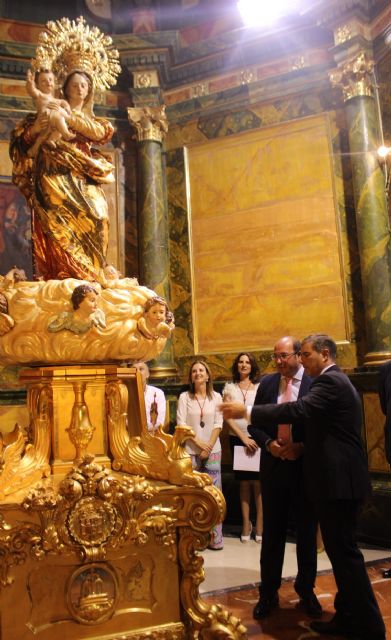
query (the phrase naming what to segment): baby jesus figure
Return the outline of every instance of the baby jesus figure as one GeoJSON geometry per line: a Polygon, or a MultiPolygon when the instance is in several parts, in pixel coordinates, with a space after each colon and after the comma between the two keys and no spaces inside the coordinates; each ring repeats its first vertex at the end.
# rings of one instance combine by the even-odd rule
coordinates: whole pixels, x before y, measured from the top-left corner
{"type": "Polygon", "coordinates": [[[71,133],[67,125],[66,121],[72,113],[68,101],[55,98],[55,83],[54,74],[50,71],[43,70],[36,72],[35,77],[30,69],[27,73],[26,88],[29,95],[33,98],[37,111],[38,116],[44,114],[48,116],[48,126],[39,135],[33,146],[29,149],[28,155],[33,158],[42,144],[44,142],[53,147],[55,147],[58,140],[62,138],[69,140],[74,138],[75,134],[71,133]]]}

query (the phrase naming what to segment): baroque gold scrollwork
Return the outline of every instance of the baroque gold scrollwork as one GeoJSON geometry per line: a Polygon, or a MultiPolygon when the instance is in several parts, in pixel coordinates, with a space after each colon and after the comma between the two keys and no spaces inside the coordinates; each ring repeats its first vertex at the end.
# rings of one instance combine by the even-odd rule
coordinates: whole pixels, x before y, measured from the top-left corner
{"type": "Polygon", "coordinates": [[[28,437],[19,425],[16,425],[12,433],[5,437],[0,434],[0,500],[11,495],[50,474],[49,458],[50,452],[51,404],[51,395],[50,388],[45,385],[38,385],[28,391],[28,406],[31,418],[31,423],[28,431],[33,441],[28,443],[28,437]]]}
{"type": "Polygon", "coordinates": [[[199,530],[210,530],[218,523],[223,521],[225,516],[226,510],[225,500],[221,491],[212,485],[205,487],[205,493],[196,496],[192,495],[192,500],[189,500],[186,511],[186,518],[192,528],[199,530]]]}
{"type": "Polygon", "coordinates": [[[205,640],[247,640],[247,629],[238,618],[232,615],[220,605],[206,603],[199,595],[199,585],[204,580],[203,559],[199,554],[205,547],[209,538],[207,534],[198,533],[184,527],[180,530],[179,551],[179,560],[183,571],[181,587],[181,596],[183,605],[188,617],[189,627],[187,637],[205,640]]]}
{"type": "Polygon", "coordinates": [[[160,428],[152,435],[145,429],[140,436],[130,437],[127,428],[127,390],[125,384],[118,380],[109,383],[106,387],[106,393],[108,404],[108,429],[111,453],[114,457],[113,468],[131,473],[136,473],[160,480],[165,480],[172,484],[190,486],[204,487],[211,484],[211,478],[206,474],[193,471],[190,458],[183,446],[186,439],[193,433],[190,427],[184,426],[177,427],[173,436],[166,433],[160,428]]]}
{"type": "Polygon", "coordinates": [[[0,513],[0,588],[10,586],[13,582],[13,578],[10,573],[12,567],[21,564],[25,562],[29,553],[34,553],[40,541],[40,530],[38,526],[33,524],[27,523],[20,524],[16,527],[12,527],[6,523],[4,516],[0,513]]]}
{"type": "Polygon", "coordinates": [[[150,509],[148,503],[159,492],[148,481],[139,476],[115,476],[102,466],[95,463],[92,456],[87,455],[79,465],[74,467],[59,485],[58,493],[51,488],[40,484],[30,491],[22,506],[31,513],[38,513],[41,523],[39,539],[35,541],[37,552],[44,554],[48,552],[62,554],[74,552],[78,554],[83,562],[101,561],[105,559],[108,549],[118,548],[131,541],[139,545],[145,544],[149,539],[150,532],[154,532],[157,544],[170,547],[175,545],[176,507],[172,506],[153,505],[150,509]]]}
{"type": "Polygon", "coordinates": [[[114,637],[110,640],[151,640],[153,637],[153,640],[185,640],[185,631],[182,623],[175,623],[173,624],[162,625],[158,628],[149,629],[141,631],[114,637]]]}

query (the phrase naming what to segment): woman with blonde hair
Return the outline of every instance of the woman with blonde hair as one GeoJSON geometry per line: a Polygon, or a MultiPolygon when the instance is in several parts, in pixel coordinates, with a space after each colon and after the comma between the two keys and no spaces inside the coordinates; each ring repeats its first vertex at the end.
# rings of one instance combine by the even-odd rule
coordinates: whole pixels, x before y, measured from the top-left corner
{"type": "MultiPolygon", "coordinates": [[[[177,426],[189,425],[195,433],[194,437],[188,439],[185,446],[192,459],[193,468],[198,471],[205,472],[210,476],[214,485],[221,490],[221,446],[219,438],[223,423],[222,416],[218,408],[222,401],[222,396],[213,389],[212,374],[207,363],[197,359],[190,367],[188,380],[190,389],[180,394],[177,411],[177,426]]],[[[212,531],[212,536],[209,548],[216,550],[223,548],[222,524],[218,524],[212,531]]]]}

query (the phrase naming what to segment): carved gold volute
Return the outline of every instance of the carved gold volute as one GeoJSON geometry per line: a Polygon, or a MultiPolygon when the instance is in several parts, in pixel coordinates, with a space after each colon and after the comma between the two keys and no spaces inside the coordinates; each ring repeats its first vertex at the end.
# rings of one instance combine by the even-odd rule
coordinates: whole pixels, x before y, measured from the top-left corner
{"type": "Polygon", "coordinates": [[[364,51],[353,60],[345,64],[337,71],[330,74],[330,80],[333,86],[342,88],[344,100],[345,102],[355,97],[364,96],[373,96],[374,92],[373,61],[369,60],[364,51]]]}
{"type": "Polygon", "coordinates": [[[128,108],[128,118],[131,125],[136,131],[135,137],[138,142],[149,140],[149,141],[162,142],[168,130],[167,118],[165,111],[165,105],[157,107],[128,108]]]}

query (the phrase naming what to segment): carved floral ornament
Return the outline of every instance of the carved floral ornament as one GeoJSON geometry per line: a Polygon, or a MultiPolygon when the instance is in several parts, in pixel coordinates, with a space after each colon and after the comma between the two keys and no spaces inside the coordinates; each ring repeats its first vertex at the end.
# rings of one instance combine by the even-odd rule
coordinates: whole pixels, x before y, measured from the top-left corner
{"type": "Polygon", "coordinates": [[[345,102],[355,97],[367,96],[372,97],[374,92],[374,81],[373,72],[374,64],[372,60],[369,60],[366,54],[363,52],[353,60],[343,65],[338,71],[330,73],[330,81],[334,87],[341,87],[343,92],[343,97],[345,102]]]}

